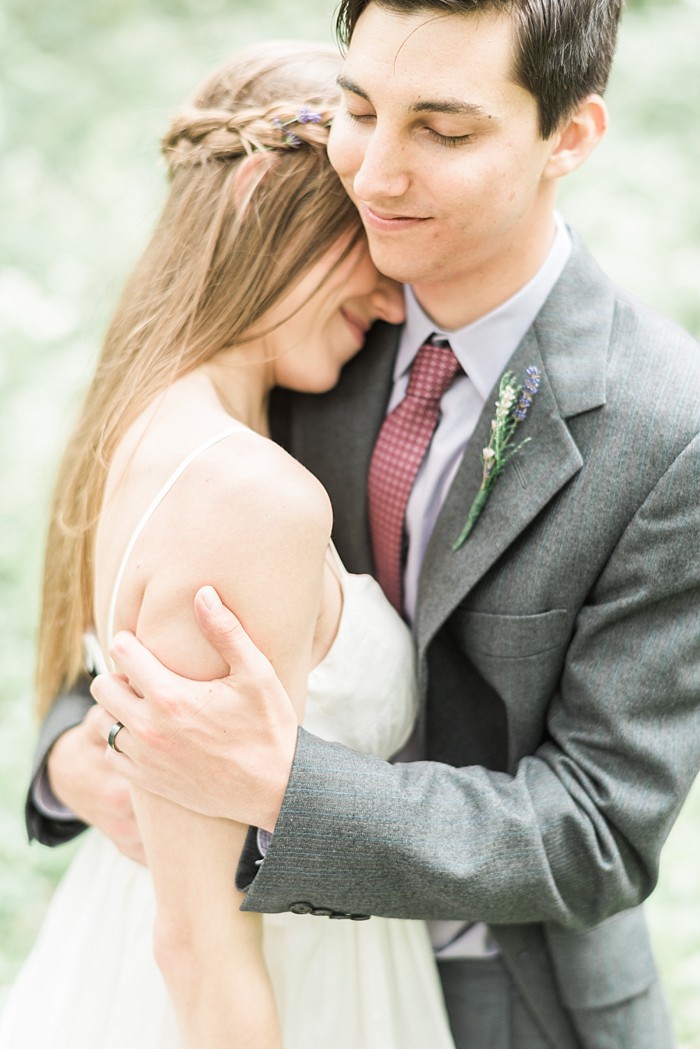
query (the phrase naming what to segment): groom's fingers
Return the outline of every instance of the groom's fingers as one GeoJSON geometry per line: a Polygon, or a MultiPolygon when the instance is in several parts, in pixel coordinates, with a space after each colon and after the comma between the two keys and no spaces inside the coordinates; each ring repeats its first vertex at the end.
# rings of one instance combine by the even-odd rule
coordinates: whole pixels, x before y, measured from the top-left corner
{"type": "MultiPolygon", "coordinates": [[[[97,704],[89,710],[84,721],[91,731],[107,745],[110,732],[116,723],[120,722],[125,725],[130,722],[133,712],[133,702],[140,702],[127,683],[117,675],[103,674],[94,679],[90,689],[97,704]]],[[[118,754],[128,755],[129,732],[124,726],[119,732],[114,750],[118,754]]]]}
{"type": "Polygon", "coordinates": [[[236,616],[222,603],[216,590],[211,586],[202,586],[195,595],[194,608],[196,617],[202,633],[223,658],[234,678],[245,677],[247,671],[252,676],[261,676],[267,671],[273,673],[269,662],[252,641],[236,616]]]}
{"type": "MultiPolygon", "coordinates": [[[[150,700],[162,700],[166,702],[171,698],[176,698],[182,693],[184,680],[164,665],[130,631],[120,631],[115,636],[110,647],[111,658],[121,671],[116,677],[125,683],[133,699],[146,697],[150,700]]],[[[125,695],[124,691],[116,688],[116,695],[125,695]]]]}
{"type": "Polygon", "coordinates": [[[167,668],[129,632],[123,631],[116,635],[110,648],[110,655],[122,672],[117,674],[104,673],[95,678],[91,685],[91,693],[99,707],[93,716],[101,736],[107,743],[110,730],[118,721],[126,727],[119,732],[117,748],[113,752],[136,756],[137,744],[147,725],[151,730],[162,718],[162,712],[167,706],[171,697],[176,698],[182,691],[182,680],[167,668]]]}

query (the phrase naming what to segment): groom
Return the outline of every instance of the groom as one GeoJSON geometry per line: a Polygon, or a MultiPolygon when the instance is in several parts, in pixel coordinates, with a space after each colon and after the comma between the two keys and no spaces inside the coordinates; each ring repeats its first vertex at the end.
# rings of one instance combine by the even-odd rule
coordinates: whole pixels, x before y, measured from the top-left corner
{"type": "MultiPolygon", "coordinates": [[[[668,1049],[672,1044],[640,904],[655,886],[660,850],[700,764],[698,627],[700,560],[688,552],[700,529],[700,355],[694,340],[614,287],[555,213],[556,185],[590,155],[606,128],[603,92],[614,48],[620,0],[341,0],[340,29],[349,47],[329,155],[361,213],[377,267],[407,284],[407,323],[401,331],[380,324],[330,395],[279,398],[276,436],[323,481],[334,504],[336,545],[351,572],[376,571],[414,628],[423,708],[409,761],[388,764],[297,731],[286,697],[265,660],[208,588],[195,601],[201,626],[232,665],[231,678],[215,683],[190,682],[168,673],[129,635],[119,635],[112,653],[143,699],[119,679],[100,677],[93,687],[99,706],[78,726],[88,700],[77,695],[59,698],[39,744],[39,765],[60,733],[47,762],[52,787],[77,815],[115,831],[97,757],[115,720],[125,723],[106,768],[193,808],[275,831],[262,864],[252,834],[238,874],[248,909],[353,919],[375,914],[429,919],[456,1043],[471,1049],[668,1049]],[[432,335],[455,362],[446,390],[432,395],[440,417],[416,476],[407,481],[390,447],[415,438],[420,425],[398,434],[388,415],[403,403],[418,355],[435,372],[432,335]],[[532,386],[513,443],[527,440],[494,480],[486,475],[500,379],[506,370],[532,386]],[[403,549],[385,496],[402,491],[406,498],[403,549]],[[485,503],[466,541],[456,543],[483,482],[485,503]]],[[[27,806],[31,834],[56,842],[82,824],[51,822],[36,786],[27,806]]]]}

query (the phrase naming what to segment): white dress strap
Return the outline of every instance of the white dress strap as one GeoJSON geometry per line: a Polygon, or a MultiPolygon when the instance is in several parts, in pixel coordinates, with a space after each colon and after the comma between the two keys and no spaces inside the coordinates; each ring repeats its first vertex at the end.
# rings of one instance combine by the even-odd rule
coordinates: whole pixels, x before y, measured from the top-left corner
{"type": "Polygon", "coordinates": [[[111,644],[114,631],[114,621],[119,590],[131,554],[137,541],[149,519],[180,477],[192,462],[213,446],[235,433],[244,432],[252,432],[244,424],[239,423],[222,431],[207,439],[196,447],[178,466],[159,490],[147,508],[137,525],[127,545],[116,575],[108,612],[107,627],[107,647],[111,644]]]}
{"type": "Polygon", "coordinates": [[[328,545],[327,558],[328,563],[342,586],[343,580],[347,577],[348,573],[331,538],[328,545]]]}

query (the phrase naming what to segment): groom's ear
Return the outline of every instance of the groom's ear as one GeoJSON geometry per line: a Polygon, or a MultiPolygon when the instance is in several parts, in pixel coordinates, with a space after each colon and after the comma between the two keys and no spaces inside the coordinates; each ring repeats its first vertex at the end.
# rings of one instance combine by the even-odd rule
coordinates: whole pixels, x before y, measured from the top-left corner
{"type": "Polygon", "coordinates": [[[603,137],[607,129],[608,117],[607,109],[601,95],[593,94],[583,100],[552,137],[552,148],[543,172],[545,178],[558,179],[576,170],[591,154],[603,137]]]}

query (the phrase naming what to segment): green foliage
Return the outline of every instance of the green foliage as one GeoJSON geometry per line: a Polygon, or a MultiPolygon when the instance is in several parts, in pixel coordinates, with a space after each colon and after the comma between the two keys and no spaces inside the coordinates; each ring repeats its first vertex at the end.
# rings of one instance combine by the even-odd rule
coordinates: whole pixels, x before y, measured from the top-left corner
{"type": "Polygon", "coordinates": [[[638,9],[650,9],[664,7],[669,7],[677,3],[677,0],[626,0],[627,7],[633,10],[638,9]]]}
{"type": "Polygon", "coordinates": [[[697,133],[700,110],[700,73],[696,43],[700,26],[700,4],[695,0],[651,6],[643,11],[629,10],[623,20],[617,57],[607,95],[611,123],[605,140],[582,170],[563,183],[561,197],[564,214],[583,234],[608,273],[643,299],[676,319],[697,336],[700,332],[700,299],[697,294],[697,274],[700,270],[700,211],[697,206],[696,174],[700,160],[700,139],[697,133]]]}
{"type": "MultiPolygon", "coordinates": [[[[209,69],[245,42],[283,36],[332,40],[332,0],[255,0],[99,0],[48,4],[33,0],[7,0],[0,10],[0,191],[4,220],[0,225],[0,961],[0,985],[11,978],[32,941],[52,887],[73,850],[51,851],[25,845],[21,810],[35,729],[31,717],[33,647],[47,499],[56,462],[120,283],[147,236],[160,203],[164,179],[157,144],[171,112],[209,69]]],[[[608,97],[613,122],[606,143],[562,192],[562,210],[577,226],[609,273],[643,297],[699,334],[700,212],[697,206],[696,173],[700,166],[700,72],[696,45],[700,35],[700,3],[696,0],[630,0],[608,97]]],[[[700,791],[697,787],[668,842],[660,885],[649,904],[654,933],[684,1049],[699,1049],[700,921],[699,855],[700,791]]]]}

